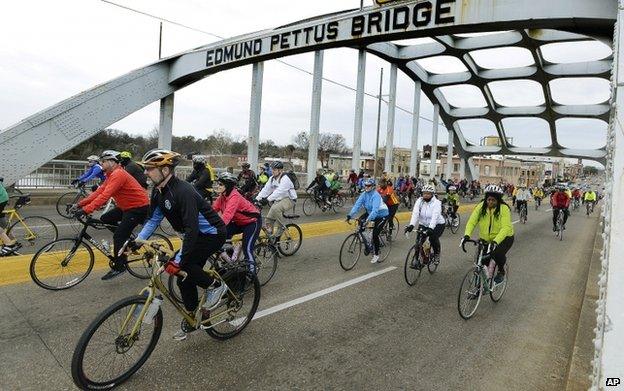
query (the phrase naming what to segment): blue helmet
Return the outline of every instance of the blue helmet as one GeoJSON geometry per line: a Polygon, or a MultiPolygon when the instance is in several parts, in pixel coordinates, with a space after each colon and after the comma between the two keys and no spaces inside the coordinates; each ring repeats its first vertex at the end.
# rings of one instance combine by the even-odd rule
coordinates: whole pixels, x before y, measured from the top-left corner
{"type": "Polygon", "coordinates": [[[364,186],[375,185],[375,180],[372,178],[367,178],[363,180],[363,184],[364,186]]]}

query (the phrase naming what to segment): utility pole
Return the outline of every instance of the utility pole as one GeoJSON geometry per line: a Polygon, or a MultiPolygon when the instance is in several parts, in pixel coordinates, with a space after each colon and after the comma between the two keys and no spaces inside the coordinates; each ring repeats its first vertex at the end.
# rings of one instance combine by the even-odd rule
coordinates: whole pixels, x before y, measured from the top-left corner
{"type": "Polygon", "coordinates": [[[158,54],[158,58],[161,59],[162,57],[162,36],[162,29],[163,25],[161,20],[159,30],[159,39],[158,54]]]}
{"type": "Polygon", "coordinates": [[[380,77],[380,83],[378,99],[378,111],[377,120],[376,139],[375,150],[374,154],[375,160],[373,178],[377,177],[378,156],[379,138],[380,127],[381,107],[382,98],[383,76],[383,68],[381,68],[380,77]]]}

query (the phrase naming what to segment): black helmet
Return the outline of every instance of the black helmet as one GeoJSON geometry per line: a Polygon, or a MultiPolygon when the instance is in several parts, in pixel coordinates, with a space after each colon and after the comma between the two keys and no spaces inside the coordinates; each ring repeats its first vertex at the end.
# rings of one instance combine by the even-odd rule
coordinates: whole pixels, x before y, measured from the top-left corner
{"type": "Polygon", "coordinates": [[[241,164],[241,167],[244,169],[248,169],[250,168],[250,164],[247,162],[245,162],[241,164]]]}
{"type": "Polygon", "coordinates": [[[220,174],[219,175],[217,180],[225,185],[232,185],[232,186],[236,185],[238,181],[236,177],[232,174],[228,172],[224,172],[220,174]]]}
{"type": "Polygon", "coordinates": [[[275,169],[283,169],[284,167],[283,163],[279,161],[275,161],[274,163],[273,161],[272,168],[275,169]]]}

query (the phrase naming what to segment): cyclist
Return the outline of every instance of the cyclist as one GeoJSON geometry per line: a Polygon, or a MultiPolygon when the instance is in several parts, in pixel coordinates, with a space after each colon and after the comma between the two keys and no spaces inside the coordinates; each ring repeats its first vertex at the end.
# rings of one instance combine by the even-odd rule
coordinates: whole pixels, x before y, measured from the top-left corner
{"type": "Polygon", "coordinates": [[[118,256],[118,252],[131,235],[132,231],[146,220],[149,210],[149,200],[145,191],[133,177],[119,165],[119,152],[112,150],[104,150],[100,157],[100,162],[107,178],[98,189],[87,197],[79,201],[76,216],[84,216],[92,213],[107,203],[110,198],[115,198],[116,207],[99,217],[104,224],[116,225],[113,236],[114,248],[114,261],[109,272],[103,276],[101,280],[108,280],[118,276],[126,271],[126,255],[118,256]]]}
{"type": "Polygon", "coordinates": [[[212,202],[212,188],[215,177],[214,170],[207,162],[206,157],[201,155],[196,155],[192,157],[193,166],[193,170],[186,179],[186,181],[192,183],[196,191],[204,198],[212,202]]]}
{"type": "MultiPolygon", "coordinates": [[[[441,250],[440,237],[444,231],[446,222],[442,214],[442,202],[435,197],[435,187],[431,184],[427,184],[422,187],[422,196],[416,200],[409,224],[405,229],[405,233],[412,232],[417,223],[419,227],[426,228],[426,233],[429,237],[431,245],[434,251],[434,263],[439,263],[441,250]]],[[[410,266],[414,268],[418,266],[410,266]]]]}
{"type": "Polygon", "coordinates": [[[580,190],[578,186],[575,186],[572,192],[572,198],[574,202],[575,202],[577,206],[581,204],[582,196],[581,190],[580,190]]]}
{"type": "MultiPolygon", "coordinates": [[[[151,216],[137,237],[146,240],[155,231],[165,217],[177,232],[184,233],[181,250],[165,265],[165,271],[170,274],[177,274],[181,269],[188,274],[184,279],[180,278],[177,281],[186,310],[194,314],[198,309],[198,297],[197,286],[206,290],[206,301],[202,309],[209,311],[217,308],[223,296],[227,291],[227,285],[215,280],[202,270],[210,256],[220,250],[225,242],[226,228],[222,220],[209,204],[198,192],[194,191],[192,184],[175,177],[175,167],[180,163],[180,154],[162,149],[153,149],[143,156],[141,163],[155,187],[152,191],[150,212],[151,216]]],[[[187,330],[192,329],[184,319],[180,330],[172,337],[179,341],[187,339],[187,330]]]]}
{"type": "Polygon", "coordinates": [[[328,196],[330,187],[330,182],[323,173],[323,171],[319,169],[316,173],[315,177],[305,190],[308,191],[313,188],[315,198],[322,201],[327,206],[323,206],[323,211],[329,206],[331,206],[331,202],[328,200],[328,196]]]}
{"type": "Polygon", "coordinates": [[[336,197],[342,188],[342,185],[339,174],[335,174],[333,178],[330,182],[329,191],[329,198],[330,204],[334,198],[335,197],[336,197]]]}
{"type": "Polygon", "coordinates": [[[563,221],[563,229],[565,229],[565,225],[567,221],[569,214],[569,210],[570,198],[567,193],[565,185],[561,184],[556,184],[555,190],[552,194],[550,198],[550,203],[552,207],[553,215],[553,232],[557,232],[557,217],[560,210],[562,210],[564,214],[563,221]]]}
{"type": "Polygon", "coordinates": [[[516,193],[516,207],[519,213],[519,210],[520,212],[522,206],[524,206],[527,213],[527,218],[528,216],[528,201],[531,197],[531,193],[530,192],[527,188],[522,185],[520,185],[516,193]]]}
{"type": "Polygon", "coordinates": [[[591,203],[592,205],[591,204],[592,210],[595,205],[597,201],[597,197],[595,192],[590,188],[588,188],[583,197],[583,202],[586,203],[591,203]]]}
{"type": "Polygon", "coordinates": [[[284,174],[284,167],[282,162],[277,161],[273,163],[273,174],[259,193],[256,198],[261,204],[265,205],[272,200],[274,203],[270,208],[266,218],[266,223],[265,227],[269,233],[272,233],[275,222],[280,219],[283,213],[293,208],[296,202],[297,196],[294,185],[289,176],[284,174]]]}
{"type": "Polygon", "coordinates": [[[257,178],[258,185],[261,187],[265,187],[263,186],[268,182],[269,178],[269,176],[265,171],[264,167],[260,167],[259,170],[259,172],[257,178]]]}
{"type": "Polygon", "coordinates": [[[0,250],[0,256],[6,256],[14,254],[22,245],[13,238],[9,237],[6,231],[8,225],[3,211],[7,204],[8,204],[9,198],[8,194],[3,184],[3,178],[0,178],[0,239],[3,244],[0,250]]]}
{"type": "MultiPolygon", "coordinates": [[[[350,212],[347,216],[347,221],[351,220],[356,213],[364,206],[365,212],[358,219],[360,226],[365,227],[368,222],[375,222],[372,233],[373,249],[373,255],[371,263],[377,263],[379,260],[379,253],[380,243],[379,236],[389,214],[388,206],[383,201],[381,196],[375,189],[375,181],[371,178],[367,178],[363,180],[364,192],[359,196],[350,212]]],[[[369,254],[368,248],[365,248],[365,255],[369,254]]]]}
{"type": "Polygon", "coordinates": [[[217,180],[217,193],[219,194],[214,203],[213,208],[221,217],[226,226],[227,236],[229,240],[233,235],[242,233],[243,249],[245,258],[251,270],[255,271],[255,261],[253,253],[254,247],[262,226],[261,215],[257,208],[240,194],[236,188],[238,182],[238,178],[227,172],[220,174],[217,180]]]}
{"type": "MultiPolygon", "coordinates": [[[[457,216],[457,211],[459,207],[459,196],[456,192],[457,188],[453,185],[452,185],[448,187],[447,191],[447,195],[445,201],[449,203],[452,207],[453,208],[451,213],[449,217],[450,217],[454,220],[457,216]]],[[[443,203],[445,203],[444,200],[443,203]]]]}
{"type": "Polygon", "coordinates": [[[465,230],[465,234],[461,242],[462,244],[469,239],[475,227],[479,226],[479,238],[493,245],[493,249],[490,251],[491,256],[484,260],[484,266],[489,266],[490,258],[494,260],[498,266],[498,272],[494,279],[495,285],[503,282],[505,277],[504,266],[506,262],[506,255],[513,244],[514,240],[514,231],[511,219],[511,208],[502,200],[503,191],[498,185],[488,185],[485,189],[485,198],[474,209],[467,223],[465,230]]]}
{"type": "Polygon", "coordinates": [[[542,189],[539,187],[535,187],[532,192],[532,195],[535,201],[538,207],[539,205],[540,207],[541,201],[544,197],[544,193],[542,189]]]}
{"type": "Polygon", "coordinates": [[[237,183],[239,184],[239,188],[240,192],[246,199],[251,200],[253,195],[256,190],[257,186],[256,176],[253,170],[250,169],[250,165],[247,161],[241,164],[242,169],[237,178],[237,183]]]}
{"type": "Polygon", "coordinates": [[[137,180],[137,181],[144,189],[148,189],[147,178],[142,168],[136,163],[132,159],[132,154],[128,151],[122,151],[120,154],[120,163],[123,168],[133,177],[137,180]]]}
{"type": "Polygon", "coordinates": [[[396,193],[393,188],[391,181],[389,180],[384,181],[382,180],[377,190],[380,194],[383,200],[387,206],[389,211],[388,217],[389,231],[391,237],[394,227],[394,223],[393,219],[398,209],[400,201],[396,193]]]}
{"type": "MultiPolygon", "coordinates": [[[[105,174],[103,171],[102,167],[99,163],[99,157],[96,155],[91,155],[87,157],[88,165],[88,169],[79,177],[69,182],[73,185],[78,184],[83,185],[91,180],[96,178],[99,179],[99,183],[102,183],[106,178],[105,174]]],[[[94,191],[97,189],[97,185],[94,185],[91,190],[94,191]]]]}
{"type": "Polygon", "coordinates": [[[351,194],[355,194],[356,192],[358,180],[358,175],[356,174],[354,169],[351,169],[347,181],[349,185],[349,190],[351,194]]]}

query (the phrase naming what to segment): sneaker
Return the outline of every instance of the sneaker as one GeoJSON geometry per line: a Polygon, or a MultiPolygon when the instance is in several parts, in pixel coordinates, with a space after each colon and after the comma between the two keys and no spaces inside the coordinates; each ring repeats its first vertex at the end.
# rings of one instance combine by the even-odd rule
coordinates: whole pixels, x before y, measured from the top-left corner
{"type": "Polygon", "coordinates": [[[4,256],[17,255],[16,251],[22,247],[21,243],[17,242],[13,243],[15,244],[9,245],[3,245],[0,249],[0,256],[4,256]]]}
{"type": "Polygon", "coordinates": [[[433,258],[433,262],[435,265],[439,265],[440,261],[440,255],[438,254],[434,254],[433,258]]]}
{"type": "Polygon", "coordinates": [[[500,272],[494,277],[494,284],[497,285],[503,283],[505,279],[505,274],[500,272]]]}
{"type": "Polygon", "coordinates": [[[218,287],[206,289],[206,300],[203,306],[204,309],[211,310],[217,308],[220,303],[223,296],[227,293],[228,289],[226,284],[223,281],[218,287]]]}
{"type": "Polygon", "coordinates": [[[188,332],[192,331],[192,327],[190,325],[186,320],[187,319],[183,319],[181,323],[180,328],[172,337],[174,340],[179,341],[187,340],[188,332]]]}
{"type": "Polygon", "coordinates": [[[115,268],[111,269],[108,273],[101,277],[101,280],[105,281],[113,279],[121,275],[121,274],[125,273],[126,269],[125,267],[123,268],[115,268]]]}
{"type": "Polygon", "coordinates": [[[371,262],[373,264],[378,263],[380,258],[379,255],[373,255],[371,262]]]}

